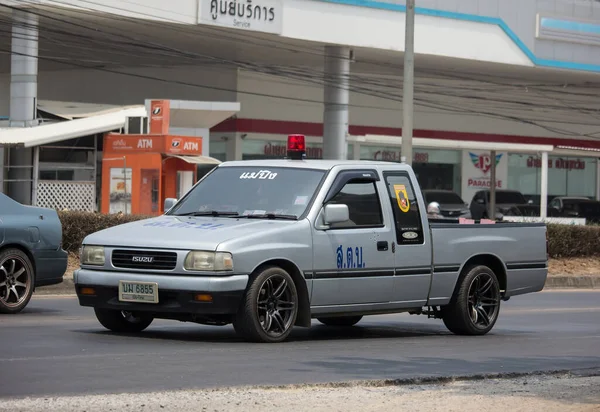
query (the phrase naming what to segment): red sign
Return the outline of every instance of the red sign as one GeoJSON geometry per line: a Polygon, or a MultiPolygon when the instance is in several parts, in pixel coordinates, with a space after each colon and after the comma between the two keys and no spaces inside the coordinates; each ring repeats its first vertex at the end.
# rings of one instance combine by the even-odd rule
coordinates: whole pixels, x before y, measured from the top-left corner
{"type": "MultiPolygon", "coordinates": [[[[374,155],[374,160],[389,161],[401,162],[401,151],[377,151],[374,155]]],[[[420,163],[428,163],[429,161],[428,157],[428,153],[420,152],[415,152],[413,156],[413,162],[420,163]]]]}
{"type": "MultiPolygon", "coordinates": [[[[400,151],[378,151],[374,153],[373,159],[376,160],[401,162],[400,151]]],[[[264,155],[285,157],[287,153],[287,147],[284,145],[273,145],[269,143],[264,146],[264,155]]],[[[318,159],[322,159],[323,155],[322,148],[306,147],[306,154],[307,158],[318,159]]],[[[414,154],[413,162],[422,163],[426,163],[430,160],[428,158],[428,153],[416,152],[414,154]]]]}
{"type": "MultiPolygon", "coordinates": [[[[560,158],[553,160],[548,159],[548,167],[557,169],[578,170],[584,170],[586,165],[585,161],[578,159],[565,159],[560,158]]],[[[541,168],[541,158],[535,157],[530,156],[527,160],[527,168],[541,168]]]]}
{"type": "MultiPolygon", "coordinates": [[[[483,179],[469,178],[468,181],[468,187],[477,187],[488,188],[492,185],[489,179],[483,179]]],[[[496,188],[501,189],[503,188],[502,184],[503,184],[502,180],[497,180],[496,183],[496,188]]]]}
{"type": "MultiPolygon", "coordinates": [[[[287,145],[273,145],[269,143],[264,146],[264,155],[270,156],[274,156],[285,157],[287,154],[287,145]]],[[[322,148],[306,147],[306,157],[314,159],[322,159],[323,155],[322,148]]]]}

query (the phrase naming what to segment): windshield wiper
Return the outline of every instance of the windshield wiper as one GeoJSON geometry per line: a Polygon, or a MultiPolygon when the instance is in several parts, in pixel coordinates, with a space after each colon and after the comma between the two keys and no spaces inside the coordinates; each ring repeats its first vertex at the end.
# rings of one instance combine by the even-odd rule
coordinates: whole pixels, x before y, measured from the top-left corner
{"type": "Polygon", "coordinates": [[[260,219],[262,218],[273,219],[297,220],[298,217],[296,215],[276,214],[270,213],[267,213],[263,214],[254,214],[242,215],[238,217],[241,218],[249,218],[249,219],[253,218],[260,219]]]}
{"type": "Polygon", "coordinates": [[[175,216],[236,216],[239,214],[238,212],[226,211],[208,210],[210,211],[197,211],[174,215],[175,216]]]}

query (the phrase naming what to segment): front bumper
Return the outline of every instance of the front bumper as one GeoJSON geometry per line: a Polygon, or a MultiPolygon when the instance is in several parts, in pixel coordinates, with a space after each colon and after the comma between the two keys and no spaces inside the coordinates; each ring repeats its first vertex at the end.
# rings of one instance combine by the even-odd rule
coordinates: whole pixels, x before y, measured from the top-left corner
{"type": "Polygon", "coordinates": [[[248,275],[216,276],[188,276],[144,274],[123,272],[112,272],[83,269],[77,269],[74,274],[74,282],[77,295],[81,306],[85,306],[106,309],[151,312],[155,314],[181,314],[214,315],[228,315],[236,313],[248,282],[248,275]],[[159,303],[143,303],[123,302],[118,300],[118,286],[120,280],[152,282],[158,283],[159,303]],[[202,302],[194,300],[195,294],[210,294],[213,298],[211,302],[202,302]],[[95,289],[95,295],[83,295],[80,289],[84,287],[90,287],[95,289]]]}

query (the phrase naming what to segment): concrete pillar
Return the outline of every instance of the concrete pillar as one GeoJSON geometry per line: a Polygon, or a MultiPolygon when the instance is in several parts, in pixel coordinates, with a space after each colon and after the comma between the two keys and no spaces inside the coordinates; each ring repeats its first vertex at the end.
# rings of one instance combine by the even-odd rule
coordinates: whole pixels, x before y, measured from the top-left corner
{"type": "MultiPolygon", "coordinates": [[[[24,11],[14,9],[12,15],[12,42],[9,127],[30,127],[38,125],[36,112],[37,106],[38,44],[38,20],[37,16],[24,11]]],[[[8,193],[13,199],[24,204],[31,204],[32,196],[33,164],[33,149],[13,148],[10,152],[10,166],[16,166],[9,169],[8,180],[16,180],[9,184],[8,193]]]]}
{"type": "Polygon", "coordinates": [[[9,126],[14,127],[25,127],[37,125],[36,114],[37,97],[38,55],[38,20],[37,16],[24,11],[14,9],[13,13],[11,71],[9,126]]]}
{"type": "Polygon", "coordinates": [[[336,46],[325,46],[325,61],[324,110],[323,123],[324,127],[323,136],[323,159],[328,159],[347,160],[347,139],[349,123],[348,118],[350,62],[350,50],[348,47],[336,46]]]}
{"type": "Polygon", "coordinates": [[[548,152],[542,152],[541,163],[541,179],[540,202],[540,216],[543,220],[547,218],[547,207],[548,185],[548,152]]]}

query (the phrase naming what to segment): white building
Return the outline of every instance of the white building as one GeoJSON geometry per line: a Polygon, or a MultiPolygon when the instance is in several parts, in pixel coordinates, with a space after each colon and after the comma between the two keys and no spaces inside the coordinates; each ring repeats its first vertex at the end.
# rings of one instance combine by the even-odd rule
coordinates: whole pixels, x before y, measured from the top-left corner
{"type": "MultiPolygon", "coordinates": [[[[348,158],[400,160],[400,145],[392,139],[375,136],[402,136],[402,70],[405,26],[404,2],[361,0],[186,0],[133,2],[120,0],[40,0],[24,2],[0,0],[0,25],[13,30],[13,38],[0,41],[0,115],[6,118],[4,126],[39,127],[35,118],[37,102],[51,101],[123,106],[143,104],[147,98],[205,101],[240,102],[240,112],[210,130],[209,155],[222,160],[280,157],[287,133],[305,133],[310,143],[309,157],[330,157],[341,144],[348,158]]],[[[577,195],[599,198],[600,102],[600,3],[592,0],[513,1],[499,0],[417,0],[415,27],[415,137],[446,140],[546,145],[554,147],[549,155],[548,196],[577,195]]],[[[487,180],[486,152],[466,149],[439,149],[415,146],[414,166],[424,187],[454,189],[467,201],[487,180]]],[[[499,152],[497,176],[503,188],[516,189],[539,202],[541,171],[541,153],[499,152]]],[[[8,131],[0,128],[0,143],[8,131]]],[[[12,159],[20,159],[16,148],[12,159]]]]}

